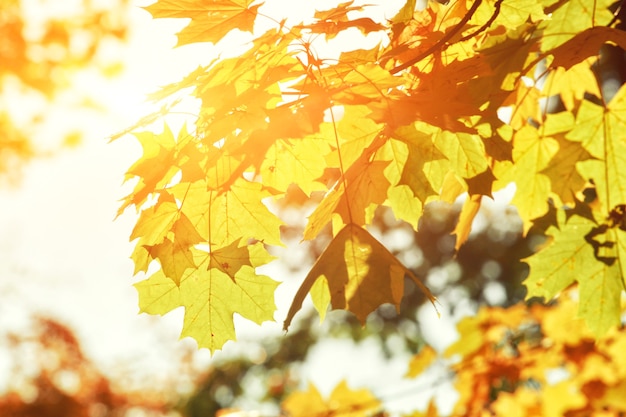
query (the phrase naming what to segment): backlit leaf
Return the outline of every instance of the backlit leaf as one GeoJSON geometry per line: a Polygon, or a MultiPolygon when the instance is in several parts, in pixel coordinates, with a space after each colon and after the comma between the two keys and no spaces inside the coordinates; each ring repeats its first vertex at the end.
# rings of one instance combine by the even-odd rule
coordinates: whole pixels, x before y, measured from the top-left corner
{"type": "Polygon", "coordinates": [[[389,251],[365,230],[358,225],[348,224],[336,235],[317,261],[303,282],[294,299],[284,324],[284,329],[288,328],[294,316],[300,308],[307,294],[314,285],[322,286],[315,293],[313,301],[321,317],[324,318],[329,302],[333,309],[343,309],[353,312],[363,324],[369,314],[384,303],[392,303],[397,309],[404,293],[404,278],[407,274],[433,302],[433,297],[414,274],[405,268],[389,251]]]}
{"type": "Polygon", "coordinates": [[[626,203],[626,177],[622,171],[626,163],[626,143],[620,134],[626,130],[626,120],[622,117],[626,109],[626,88],[621,88],[606,109],[588,101],[583,101],[576,116],[576,125],[566,136],[569,140],[579,141],[593,158],[580,162],[578,168],[581,175],[585,180],[591,180],[595,183],[599,201],[602,205],[603,210],[606,214],[615,206],[626,203]]]}
{"type": "Polygon", "coordinates": [[[355,390],[350,389],[345,381],[341,381],[333,390],[328,399],[324,399],[316,388],[310,383],[308,391],[297,391],[291,394],[283,401],[282,406],[284,412],[293,417],[328,416],[351,417],[368,417],[379,410],[381,403],[372,393],[365,389],[355,390]]]}
{"type": "Polygon", "coordinates": [[[550,300],[574,282],[578,282],[581,290],[579,314],[585,321],[594,334],[599,335],[619,323],[620,309],[620,298],[623,287],[621,275],[624,261],[617,249],[617,237],[614,231],[598,225],[592,220],[575,214],[566,220],[564,211],[559,211],[559,219],[558,228],[551,229],[552,242],[537,254],[527,259],[531,271],[524,283],[528,290],[528,297],[538,296],[550,300]]]}
{"type": "Polygon", "coordinates": [[[602,0],[590,2],[583,0],[571,0],[560,2],[548,21],[543,33],[541,44],[542,51],[546,51],[566,42],[580,32],[592,27],[605,25],[612,19],[612,14],[609,9],[613,2],[612,0],[602,0]]]}
{"type": "Polygon", "coordinates": [[[363,226],[366,222],[366,209],[372,204],[380,204],[385,201],[389,184],[383,173],[389,162],[383,161],[366,162],[359,160],[352,165],[345,176],[338,181],[325,197],[310,217],[304,232],[304,239],[313,239],[332,219],[333,212],[339,214],[345,225],[355,223],[363,226]]]}
{"type": "Polygon", "coordinates": [[[180,306],[186,309],[181,337],[189,336],[195,339],[200,347],[205,347],[213,351],[221,349],[225,342],[236,338],[232,316],[236,313],[259,324],[265,321],[272,320],[275,307],[273,299],[275,290],[278,283],[266,276],[256,274],[255,268],[267,263],[272,260],[260,243],[243,247],[238,240],[209,253],[193,249],[194,259],[198,269],[187,269],[181,278],[179,287],[161,271],[135,285],[138,291],[141,311],[153,314],[164,314],[180,306]]]}
{"type": "Polygon", "coordinates": [[[252,31],[258,8],[261,4],[252,5],[253,0],[204,0],[200,1],[188,0],[160,0],[146,8],[154,18],[191,18],[190,22],[178,35],[178,46],[198,42],[209,42],[216,43],[234,28],[244,31],[252,31]]]}

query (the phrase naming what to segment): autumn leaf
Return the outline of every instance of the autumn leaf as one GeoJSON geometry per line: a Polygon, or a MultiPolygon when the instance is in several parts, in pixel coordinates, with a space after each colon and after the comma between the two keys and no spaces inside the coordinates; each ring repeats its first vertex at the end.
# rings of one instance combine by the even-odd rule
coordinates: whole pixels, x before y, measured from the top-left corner
{"type": "Polygon", "coordinates": [[[131,241],[137,238],[141,238],[138,243],[142,246],[149,246],[158,244],[164,241],[173,226],[180,217],[180,210],[172,195],[168,193],[161,193],[156,204],[143,210],[130,236],[131,241]]]}
{"type": "Polygon", "coordinates": [[[369,17],[348,17],[348,13],[363,11],[364,6],[353,6],[354,1],[349,1],[340,4],[329,10],[317,11],[314,16],[316,20],[314,23],[301,26],[310,30],[314,33],[320,33],[325,35],[327,39],[331,39],[337,36],[341,32],[350,28],[358,28],[364,34],[377,31],[384,30],[385,26],[374,21],[369,17]]]}
{"type": "Polygon", "coordinates": [[[135,286],[139,294],[139,305],[142,312],[163,315],[181,306],[186,310],[181,337],[189,336],[195,339],[200,347],[208,348],[213,352],[220,349],[227,341],[236,339],[233,317],[235,313],[256,323],[272,320],[275,307],[273,299],[277,283],[268,277],[255,272],[256,268],[273,260],[260,243],[245,246],[238,240],[222,248],[218,248],[210,253],[191,248],[197,268],[187,269],[181,278],[179,286],[162,271],[157,272],[145,280],[138,282],[135,286]]]}
{"type": "Polygon", "coordinates": [[[189,184],[178,184],[171,189],[174,194],[182,203],[181,212],[185,214],[200,235],[208,243],[219,247],[240,238],[263,240],[268,244],[281,245],[279,226],[283,223],[263,204],[262,200],[271,195],[260,184],[241,179],[233,185],[229,191],[222,193],[210,190],[205,181],[199,181],[189,184]]]}
{"type": "Polygon", "coordinates": [[[163,242],[152,246],[148,245],[143,246],[148,252],[151,258],[159,260],[163,271],[165,275],[173,279],[175,283],[179,284],[183,274],[187,269],[196,267],[190,248],[199,243],[204,241],[195,228],[183,213],[172,226],[170,230],[172,235],[171,239],[166,237],[163,242]]]}
{"type": "Polygon", "coordinates": [[[392,26],[401,25],[403,26],[412,19],[415,11],[416,5],[416,0],[410,0],[405,2],[405,3],[395,16],[391,20],[392,26]]]}
{"type": "Polygon", "coordinates": [[[534,21],[542,21],[546,16],[543,11],[543,6],[539,1],[517,0],[500,1],[494,0],[488,0],[481,3],[469,22],[473,26],[480,28],[489,23],[489,28],[496,28],[500,25],[509,28],[516,28],[526,23],[529,18],[534,21]]]}
{"type": "Polygon", "coordinates": [[[575,195],[582,190],[587,183],[577,170],[577,166],[579,162],[588,160],[592,157],[578,142],[568,141],[561,134],[555,137],[559,146],[559,150],[552,158],[545,169],[540,172],[545,175],[550,179],[552,192],[556,194],[562,203],[573,206],[575,202],[575,195]]]}
{"type": "MultiPolygon", "coordinates": [[[[402,168],[401,177],[398,184],[403,184],[408,186],[416,197],[424,204],[430,196],[434,195],[443,181],[443,177],[439,169],[435,165],[443,163],[446,171],[450,168],[446,158],[433,141],[433,137],[436,133],[437,129],[421,123],[416,124],[400,128],[395,131],[393,137],[406,145],[408,154],[402,168]]],[[[398,162],[402,160],[398,157],[393,160],[398,162]]]]}
{"type": "Polygon", "coordinates": [[[579,105],[586,95],[591,95],[599,98],[601,94],[597,79],[593,71],[592,66],[597,59],[594,57],[585,62],[574,65],[566,70],[562,67],[558,67],[549,73],[545,82],[542,94],[547,97],[553,96],[558,94],[569,114],[573,117],[572,111],[579,105]]]}
{"type": "Polygon", "coordinates": [[[593,157],[579,163],[578,168],[580,174],[586,180],[592,180],[596,186],[598,197],[604,213],[608,213],[615,206],[626,203],[626,178],[623,174],[623,168],[626,163],[626,144],[620,134],[626,127],[626,121],[622,116],[626,110],[626,88],[621,88],[605,109],[584,99],[580,106],[576,118],[576,126],[565,135],[567,139],[580,142],[585,149],[593,157]]]}
{"type": "Polygon", "coordinates": [[[597,26],[585,30],[579,33],[562,45],[552,50],[551,52],[554,58],[551,64],[554,67],[560,67],[568,69],[590,57],[598,56],[601,46],[608,42],[614,43],[622,48],[626,48],[626,33],[619,29],[601,26],[597,26]]]}
{"type": "MultiPolygon", "coordinates": [[[[134,135],[141,145],[143,149],[143,156],[129,168],[125,177],[126,181],[137,176],[139,180],[131,194],[125,198],[123,204],[118,211],[118,215],[122,213],[128,206],[133,205],[139,208],[147,199],[150,194],[163,187],[169,182],[177,171],[175,165],[175,154],[176,142],[170,129],[165,125],[162,133],[157,135],[151,132],[141,132],[134,135]]],[[[185,129],[182,129],[179,138],[186,135],[185,129]]]]}
{"type": "Polygon", "coordinates": [[[310,195],[314,191],[320,191],[324,189],[324,185],[317,181],[323,174],[324,156],[330,152],[330,148],[327,142],[318,140],[298,141],[279,140],[269,149],[261,166],[260,173],[266,186],[284,193],[291,184],[295,184],[304,191],[306,195],[310,195]]]}
{"type": "Polygon", "coordinates": [[[613,2],[612,0],[601,0],[590,3],[583,0],[571,0],[558,3],[556,9],[552,13],[551,19],[546,21],[546,26],[544,30],[541,45],[542,51],[548,51],[564,43],[575,36],[578,33],[592,27],[605,25],[612,19],[612,14],[609,9],[613,2]]]}
{"type": "Polygon", "coordinates": [[[414,355],[409,364],[409,368],[406,374],[406,377],[413,378],[418,376],[422,374],[432,363],[436,359],[437,355],[435,351],[431,346],[427,345],[421,350],[418,354],[414,355]]]}
{"type": "MultiPolygon", "coordinates": [[[[617,238],[614,231],[598,225],[595,221],[574,213],[566,220],[566,213],[560,210],[558,226],[547,231],[553,239],[548,245],[526,261],[530,267],[530,273],[524,283],[528,291],[527,297],[542,297],[549,301],[577,280],[581,291],[578,315],[583,318],[594,334],[601,335],[613,326],[619,324],[621,291],[623,290],[622,271],[624,259],[616,248],[617,238]]],[[[625,238],[620,235],[620,240],[625,238]]]]}
{"type": "Polygon", "coordinates": [[[186,0],[160,0],[146,8],[154,18],[190,18],[191,22],[178,33],[178,46],[199,42],[209,42],[216,43],[234,28],[244,31],[252,31],[257,12],[261,4],[251,5],[253,0],[206,0],[202,1],[186,0]]]}
{"type": "Polygon", "coordinates": [[[454,231],[456,238],[455,248],[458,250],[468,239],[471,231],[471,225],[480,208],[482,195],[478,194],[475,194],[468,197],[465,201],[461,210],[457,224],[454,231]]]}
{"type": "Polygon", "coordinates": [[[341,381],[333,390],[328,399],[324,399],[317,389],[310,383],[308,391],[298,391],[291,394],[283,401],[282,406],[283,410],[289,415],[293,417],[328,416],[355,417],[367,417],[379,410],[381,403],[377,398],[366,389],[354,390],[350,389],[345,381],[341,381]]]}
{"type": "Polygon", "coordinates": [[[516,183],[516,193],[512,202],[517,208],[523,221],[525,231],[530,228],[532,219],[540,217],[548,211],[548,201],[551,191],[551,183],[549,178],[543,173],[558,152],[559,148],[558,142],[553,136],[567,130],[571,125],[571,119],[559,117],[558,115],[549,115],[544,124],[537,128],[530,126],[526,126],[517,131],[513,139],[514,143],[513,156],[514,164],[506,165],[500,165],[495,174],[501,179],[505,178],[516,183]]]}
{"type": "Polygon", "coordinates": [[[372,204],[379,204],[385,201],[389,184],[383,173],[389,162],[383,161],[367,162],[360,160],[353,164],[344,177],[340,178],[333,189],[329,191],[320,204],[311,215],[304,232],[304,239],[313,239],[331,221],[334,213],[339,214],[345,224],[366,224],[366,209],[372,204]]]}
{"type": "Polygon", "coordinates": [[[434,298],[414,274],[403,266],[393,255],[368,232],[358,225],[348,224],[336,235],[317,261],[298,290],[284,323],[284,330],[288,328],[294,316],[300,308],[308,292],[312,293],[314,304],[323,320],[329,303],[333,309],[343,309],[353,312],[363,324],[369,314],[384,303],[392,303],[398,310],[404,291],[404,278],[407,274],[432,302],[434,298]]]}

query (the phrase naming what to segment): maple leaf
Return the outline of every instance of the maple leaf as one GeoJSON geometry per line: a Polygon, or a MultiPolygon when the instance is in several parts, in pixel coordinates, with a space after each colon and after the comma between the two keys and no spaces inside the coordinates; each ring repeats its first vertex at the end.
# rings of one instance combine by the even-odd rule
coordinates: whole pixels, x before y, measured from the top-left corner
{"type": "Polygon", "coordinates": [[[310,384],[308,391],[298,391],[291,394],[283,401],[282,406],[283,410],[289,415],[293,417],[326,416],[334,415],[344,417],[366,417],[379,410],[381,403],[370,391],[366,389],[354,390],[350,389],[345,381],[341,381],[333,390],[327,400],[324,399],[314,385],[310,384]]]}
{"type": "Polygon", "coordinates": [[[568,129],[571,119],[549,114],[544,124],[538,129],[528,125],[517,131],[513,139],[514,143],[513,156],[514,164],[503,164],[496,168],[496,177],[502,180],[514,181],[516,185],[516,193],[513,199],[513,203],[517,208],[524,223],[525,232],[530,228],[532,219],[540,217],[548,211],[548,198],[551,192],[551,186],[550,179],[543,172],[558,151],[558,141],[551,136],[568,129]]]}
{"type": "MultiPolygon", "coordinates": [[[[382,125],[369,118],[370,109],[367,106],[361,105],[356,106],[345,106],[341,120],[335,123],[326,123],[320,127],[320,133],[326,138],[337,138],[332,142],[328,139],[328,143],[335,148],[334,152],[326,157],[328,165],[337,166],[342,165],[345,167],[351,166],[356,160],[364,158],[361,153],[370,146],[381,133],[382,125]]],[[[331,109],[330,111],[334,118],[335,110],[331,109]]]]}
{"type": "Polygon", "coordinates": [[[331,39],[337,36],[341,32],[350,28],[357,28],[365,35],[371,32],[385,30],[386,26],[375,22],[369,17],[349,18],[347,13],[363,11],[364,6],[351,6],[355,2],[352,0],[347,2],[341,3],[329,10],[317,11],[314,16],[317,21],[311,24],[300,26],[310,30],[314,33],[320,33],[325,35],[327,39],[331,39]]]}
{"type": "Polygon", "coordinates": [[[323,174],[324,156],[331,151],[329,144],[322,140],[299,140],[295,141],[277,140],[267,153],[261,165],[260,172],[264,185],[284,193],[291,184],[295,184],[308,195],[315,191],[320,191],[324,188],[322,183],[317,181],[323,174]]]}
{"type": "Polygon", "coordinates": [[[584,0],[570,0],[557,3],[557,8],[551,13],[551,19],[546,21],[546,25],[541,42],[541,47],[542,51],[548,51],[564,43],[586,29],[596,26],[603,26],[612,20],[612,14],[608,8],[613,4],[613,0],[601,0],[590,3],[584,0]]]}
{"type": "Polygon", "coordinates": [[[366,224],[366,209],[372,204],[381,204],[386,200],[389,183],[384,174],[384,169],[388,165],[388,161],[379,161],[367,162],[362,159],[353,164],[345,175],[337,181],[334,188],[330,190],[315,210],[310,216],[304,232],[304,239],[313,239],[331,221],[334,213],[339,214],[345,224],[357,223],[362,225],[366,224]]]}
{"type": "Polygon", "coordinates": [[[311,292],[314,304],[323,319],[329,303],[333,309],[345,309],[355,314],[363,324],[369,314],[384,303],[391,303],[398,308],[404,292],[404,278],[407,274],[431,301],[435,300],[428,290],[414,274],[403,266],[389,251],[363,228],[355,224],[348,224],[336,235],[309,272],[295,296],[284,324],[284,329],[287,330],[294,316],[300,308],[307,294],[311,292]]]}
{"type": "Polygon", "coordinates": [[[462,132],[455,133],[447,131],[439,131],[433,138],[433,143],[449,161],[451,169],[460,176],[467,178],[473,177],[483,172],[487,169],[487,162],[483,140],[478,135],[474,135],[462,132]]]}
{"type": "Polygon", "coordinates": [[[200,347],[208,348],[213,352],[220,349],[229,340],[235,340],[236,336],[233,319],[235,313],[258,324],[272,320],[275,309],[274,293],[278,283],[266,276],[255,273],[256,268],[269,262],[273,259],[266,251],[261,243],[250,245],[242,245],[240,239],[209,253],[191,248],[197,268],[185,270],[178,285],[160,270],[148,278],[135,284],[139,297],[140,312],[163,315],[182,305],[186,309],[181,337],[189,336],[195,339],[200,347]]]}
{"type": "Polygon", "coordinates": [[[626,46],[626,33],[619,29],[600,26],[596,26],[585,30],[576,34],[573,38],[556,48],[552,49],[551,53],[554,58],[551,64],[554,67],[560,67],[568,69],[590,57],[594,57],[598,55],[600,49],[605,43],[610,42],[616,44],[625,50],[626,46]]]}
{"type": "MultiPolygon", "coordinates": [[[[322,318],[328,307],[351,310],[361,321],[383,302],[399,305],[406,273],[428,294],[419,281],[365,230],[378,206],[387,205],[397,217],[417,228],[425,203],[435,199],[452,202],[466,191],[469,195],[456,228],[457,248],[466,240],[482,197],[512,182],[517,186],[514,202],[527,230],[551,209],[550,203],[575,207],[548,232],[554,242],[530,259],[529,293],[551,297],[573,282],[580,284],[579,311],[596,335],[614,325],[626,264],[625,220],[626,178],[621,172],[626,163],[626,147],[619,132],[625,131],[626,87],[605,104],[593,74],[601,44],[626,45],[626,34],[612,27],[611,0],[585,1],[500,0],[433,2],[416,12],[414,0],[405,0],[391,21],[376,21],[366,6],[344,1],[287,28],[283,19],[261,34],[252,34],[260,4],[249,0],[161,0],[145,8],[154,16],[191,19],[179,34],[178,45],[200,42],[219,42],[232,30],[252,32],[249,48],[234,58],[218,58],[151,96],[160,101],[187,89],[201,103],[193,133],[183,127],[176,138],[166,125],[161,134],[136,134],[144,152],[125,177],[139,180],[132,193],[124,199],[120,212],[132,204],[141,213],[130,238],[137,242],[132,255],[136,273],[158,263],[160,270],[138,286],[144,310],[160,314],[182,305],[185,309],[184,335],[191,335],[213,351],[235,335],[231,317],[238,308],[255,321],[266,320],[274,306],[269,278],[256,275],[254,254],[263,244],[281,245],[281,220],[268,209],[268,199],[279,199],[298,187],[308,196],[329,189],[309,218],[303,238],[315,239],[330,222],[335,236],[297,292],[286,326],[309,292],[322,318]],[[361,32],[386,31],[390,41],[359,49],[360,43],[346,46],[337,59],[325,59],[326,52],[307,37],[321,32],[329,39],[348,29],[361,32]],[[547,115],[540,101],[558,94],[568,111],[547,115]],[[597,192],[597,201],[576,200],[585,187],[597,192]],[[236,301],[226,305],[230,296],[240,300],[258,298],[258,305],[236,301]],[[510,108],[511,116],[504,124],[500,110],[510,108]],[[572,266],[580,276],[565,273],[572,266]],[[589,96],[600,98],[595,105],[589,96]]],[[[485,396],[476,395],[467,409],[473,410],[485,396]]],[[[481,334],[482,322],[469,333],[481,334]]]]}
{"type": "Polygon", "coordinates": [[[481,200],[482,196],[479,194],[475,194],[468,197],[465,201],[461,210],[458,221],[453,233],[456,235],[455,249],[459,249],[468,239],[471,231],[471,225],[479,210],[481,205],[481,200]]]}
{"type": "Polygon", "coordinates": [[[180,216],[172,226],[170,230],[171,234],[173,235],[171,239],[166,237],[163,242],[155,245],[144,245],[152,259],[159,259],[163,273],[177,284],[179,284],[183,274],[187,269],[196,267],[190,248],[195,245],[204,241],[200,235],[187,217],[182,212],[180,216]]]}
{"type": "Polygon", "coordinates": [[[624,232],[619,231],[619,237],[614,230],[601,227],[594,220],[572,213],[569,219],[565,219],[565,211],[559,211],[558,228],[552,228],[547,232],[553,239],[548,245],[533,256],[526,259],[530,267],[530,273],[524,283],[528,290],[527,298],[535,296],[550,300],[577,280],[580,287],[580,298],[579,314],[585,321],[594,334],[599,335],[603,334],[611,327],[619,324],[621,292],[623,288],[622,275],[626,258],[623,249],[624,232]]]}
{"type": "MultiPolygon", "coordinates": [[[[407,22],[413,19],[413,17],[416,7],[416,0],[407,0],[394,17],[390,19],[390,21],[394,27],[398,25],[405,26],[407,22]]],[[[397,28],[393,30],[397,30],[397,28]]]]}
{"type": "Polygon", "coordinates": [[[626,177],[622,171],[626,163],[626,146],[619,132],[624,132],[626,128],[626,120],[622,117],[626,109],[626,88],[622,87],[606,108],[597,105],[585,100],[581,103],[576,116],[576,123],[572,130],[566,134],[566,138],[570,140],[580,142],[593,158],[578,163],[578,168],[581,176],[587,180],[592,180],[596,186],[596,191],[604,213],[609,213],[615,206],[626,203],[626,177]]]}
{"type": "Polygon", "coordinates": [[[592,65],[596,61],[596,57],[588,59],[586,62],[579,63],[572,66],[566,70],[562,67],[558,67],[550,72],[548,75],[543,88],[543,95],[547,97],[558,94],[565,108],[571,112],[575,110],[586,95],[591,95],[599,98],[601,94],[597,79],[592,69],[592,65]]]}
{"type": "Polygon", "coordinates": [[[585,179],[581,176],[576,168],[578,163],[590,159],[591,155],[582,147],[580,143],[567,140],[561,134],[554,137],[558,141],[559,150],[552,158],[545,169],[541,170],[541,174],[545,175],[550,179],[552,192],[556,194],[560,200],[562,204],[574,205],[575,201],[575,194],[580,191],[585,187],[586,183],[585,179]]]}
{"type": "Polygon", "coordinates": [[[159,194],[159,199],[156,204],[142,211],[130,236],[131,241],[137,238],[140,238],[139,242],[142,246],[147,245],[149,246],[158,244],[163,242],[172,227],[180,217],[180,212],[179,208],[171,194],[164,192],[159,194]]]}
{"type": "Polygon", "coordinates": [[[155,3],[144,8],[151,13],[154,18],[191,18],[190,23],[179,32],[177,46],[199,42],[209,42],[216,43],[234,28],[244,31],[252,32],[258,9],[263,3],[250,6],[254,0],[160,0],[155,3]]]}
{"type": "Polygon", "coordinates": [[[132,193],[124,199],[125,201],[118,211],[118,215],[122,213],[128,206],[134,205],[138,208],[145,202],[150,194],[155,192],[159,188],[165,186],[172,178],[177,171],[174,166],[176,142],[171,131],[166,124],[162,133],[158,135],[151,132],[145,132],[135,133],[134,135],[141,145],[143,149],[143,156],[129,168],[125,177],[125,181],[138,176],[139,180],[132,193]]]}
{"type": "Polygon", "coordinates": [[[414,195],[424,203],[426,202],[427,198],[435,194],[435,188],[433,184],[441,184],[443,178],[438,175],[438,170],[432,167],[438,161],[445,161],[446,171],[449,166],[445,156],[433,142],[433,136],[437,131],[437,129],[424,123],[415,123],[415,124],[399,128],[394,132],[393,137],[406,145],[408,154],[402,170],[401,177],[398,183],[407,185],[413,191],[414,195]]]}
{"type": "MultiPolygon", "coordinates": [[[[421,215],[424,203],[429,196],[436,195],[422,166],[429,164],[429,156],[426,152],[430,143],[430,152],[438,153],[428,135],[420,136],[415,128],[406,128],[407,137],[402,140],[394,139],[387,140],[383,146],[376,151],[376,159],[390,162],[383,172],[390,184],[385,204],[392,209],[396,217],[411,224],[417,229],[418,220],[421,215]],[[415,145],[410,141],[416,138],[415,145]],[[411,133],[418,137],[412,138],[411,133]]],[[[397,131],[393,136],[402,137],[403,131],[397,131]]]]}
{"type": "Polygon", "coordinates": [[[263,240],[267,244],[282,246],[279,227],[283,223],[263,204],[262,200],[271,195],[259,183],[247,181],[241,178],[227,192],[221,193],[208,189],[206,182],[198,181],[191,184],[178,184],[170,189],[181,202],[181,212],[185,214],[200,235],[207,243],[219,247],[240,238],[263,240]]]}

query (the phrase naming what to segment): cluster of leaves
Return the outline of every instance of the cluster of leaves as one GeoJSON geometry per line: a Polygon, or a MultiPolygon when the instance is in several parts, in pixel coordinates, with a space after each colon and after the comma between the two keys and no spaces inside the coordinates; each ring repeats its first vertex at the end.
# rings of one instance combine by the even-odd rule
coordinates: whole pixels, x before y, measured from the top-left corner
{"type": "Polygon", "coordinates": [[[137,133],[144,155],[128,170],[128,178],[138,178],[134,191],[124,199],[120,212],[133,205],[141,214],[133,231],[135,272],[146,271],[155,262],[159,270],[136,285],[141,311],[161,315],[183,305],[185,313],[182,335],[194,337],[200,346],[214,351],[235,337],[234,313],[258,323],[274,319],[276,281],[256,270],[272,260],[267,247],[281,244],[281,219],[268,205],[299,193],[316,203],[302,234],[304,240],[313,240],[331,228],[332,239],[306,277],[285,320],[286,329],[308,293],[322,317],[329,307],[350,310],[361,322],[383,302],[399,306],[404,293],[405,275],[431,297],[414,273],[404,265],[366,230],[379,206],[389,207],[396,217],[416,228],[425,204],[434,200],[452,201],[463,193],[469,194],[456,227],[458,249],[465,242],[483,197],[514,182],[516,190],[513,200],[527,232],[539,220],[550,237],[547,247],[529,259],[528,295],[551,298],[576,281],[580,284],[580,315],[598,337],[620,322],[619,302],[624,283],[626,178],[621,170],[626,153],[623,137],[626,88],[621,88],[611,100],[601,92],[594,69],[603,43],[626,47],[626,34],[617,28],[612,1],[495,0],[432,2],[418,11],[414,0],[407,0],[390,20],[368,12],[371,6],[344,2],[294,23],[272,17],[271,2],[160,0],[146,8],[156,18],[187,18],[191,21],[178,35],[178,46],[200,42],[220,43],[232,30],[250,34],[248,48],[236,57],[218,59],[153,95],[160,100],[184,90],[201,102],[194,130],[137,133]],[[375,46],[359,49],[360,41],[344,42],[338,59],[325,45],[358,32],[381,40],[375,46]],[[550,113],[546,105],[557,97],[563,110],[550,113]]]}
{"type": "MultiPolygon", "coordinates": [[[[626,342],[626,331],[614,328],[598,339],[580,320],[571,320],[578,306],[569,296],[563,296],[555,306],[533,305],[529,310],[522,304],[506,309],[498,308],[483,308],[476,317],[468,317],[457,324],[461,339],[446,350],[442,356],[454,360],[452,367],[456,376],[455,385],[461,396],[454,408],[452,415],[489,416],[511,415],[513,409],[517,415],[574,416],[590,415],[597,411],[606,415],[622,415],[626,410],[626,402],[623,395],[626,384],[626,364],[621,353],[626,342]]],[[[439,356],[430,348],[426,347],[413,359],[407,376],[415,376],[439,356]]]]}
{"type": "MultiPolygon", "coordinates": [[[[0,109],[0,174],[14,176],[20,162],[42,153],[33,143],[32,136],[39,132],[36,128],[40,127],[49,117],[48,113],[60,94],[70,89],[72,75],[81,68],[93,67],[101,45],[107,41],[124,41],[127,36],[128,0],[117,0],[104,8],[98,6],[87,0],[75,3],[70,13],[60,12],[64,7],[57,7],[51,2],[34,5],[21,0],[2,0],[0,14],[0,36],[2,40],[0,51],[0,96],[4,96],[0,109]],[[33,105],[24,105],[28,100],[35,100],[33,105]]],[[[64,141],[72,145],[80,139],[76,132],[70,132],[64,141]]],[[[105,72],[115,70],[115,63],[110,63],[112,68],[102,68],[105,72]]]]}
{"type": "MultiPolygon", "coordinates": [[[[426,345],[412,360],[408,367],[406,378],[419,376],[436,361],[447,363],[454,377],[459,396],[450,416],[526,416],[533,415],[552,416],[623,415],[626,411],[626,402],[623,393],[626,388],[626,364],[622,353],[626,343],[626,332],[622,329],[614,329],[597,339],[580,320],[572,320],[578,305],[568,296],[562,296],[558,303],[548,306],[534,304],[530,309],[522,303],[508,308],[483,307],[475,317],[467,317],[458,324],[459,340],[440,354],[426,345]]],[[[282,403],[283,410],[292,417],[334,415],[367,416],[384,410],[384,398],[378,398],[365,390],[352,391],[340,383],[328,400],[323,400],[315,388],[291,394],[282,403]]],[[[413,417],[439,417],[436,404],[432,400],[426,411],[412,413],[413,417]]]]}

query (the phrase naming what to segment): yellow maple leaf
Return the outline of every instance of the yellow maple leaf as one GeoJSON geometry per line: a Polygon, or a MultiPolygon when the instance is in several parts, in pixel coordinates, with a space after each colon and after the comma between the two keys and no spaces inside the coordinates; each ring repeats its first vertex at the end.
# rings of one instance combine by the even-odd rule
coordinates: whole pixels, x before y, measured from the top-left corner
{"type": "Polygon", "coordinates": [[[283,410],[291,417],[309,417],[330,416],[353,417],[367,417],[380,410],[381,402],[367,389],[354,390],[350,389],[345,381],[341,381],[333,390],[329,398],[325,400],[314,386],[310,383],[308,391],[300,391],[292,393],[285,399],[281,405],[283,410]]]}
{"type": "Polygon", "coordinates": [[[604,26],[611,21],[613,16],[609,8],[614,2],[611,0],[600,0],[592,2],[588,2],[585,0],[572,0],[564,2],[558,3],[558,7],[551,14],[551,19],[547,21],[547,24],[543,32],[541,43],[541,47],[542,51],[547,51],[556,47],[564,43],[586,29],[596,26],[604,26]]]}
{"type": "Polygon", "coordinates": [[[279,227],[282,223],[263,203],[263,199],[271,195],[264,189],[261,184],[240,178],[231,186],[229,190],[222,193],[208,189],[206,182],[202,181],[197,181],[191,184],[178,184],[171,189],[173,193],[181,203],[180,211],[187,216],[199,234],[208,244],[220,247],[239,238],[248,238],[262,240],[268,244],[282,246],[279,227]]]}
{"type": "Polygon", "coordinates": [[[294,316],[301,307],[306,295],[311,292],[314,304],[323,320],[329,304],[335,309],[345,309],[355,314],[363,324],[369,314],[384,303],[392,303],[398,310],[404,291],[404,278],[407,274],[433,303],[434,299],[430,292],[412,272],[404,267],[389,251],[368,232],[358,225],[348,223],[333,239],[310,271],[296,294],[284,323],[284,329],[288,328],[294,316]]]}
{"type": "Polygon", "coordinates": [[[307,139],[294,141],[278,140],[268,151],[261,166],[260,173],[264,185],[284,193],[291,184],[295,184],[309,197],[313,191],[320,191],[324,189],[324,185],[316,180],[322,176],[324,167],[324,155],[330,151],[329,144],[322,140],[307,139]]]}
{"type": "MultiPolygon", "coordinates": [[[[141,158],[131,166],[125,176],[125,181],[137,176],[139,180],[132,193],[124,199],[124,204],[118,209],[118,215],[122,213],[128,206],[134,205],[139,209],[146,201],[149,195],[153,193],[159,188],[164,187],[172,178],[178,170],[174,164],[175,160],[176,142],[172,133],[168,126],[164,125],[163,133],[159,134],[155,134],[151,132],[143,132],[135,133],[134,135],[141,145],[143,150],[143,154],[141,158]]],[[[183,127],[179,136],[180,139],[188,135],[186,131],[183,127]]]]}
{"type": "Polygon", "coordinates": [[[542,94],[546,97],[558,94],[562,101],[565,108],[569,111],[573,111],[582,100],[586,94],[590,94],[600,98],[601,95],[597,80],[592,68],[593,62],[597,59],[593,58],[577,64],[566,70],[565,68],[559,67],[551,71],[548,75],[544,85],[542,94]]]}
{"type": "Polygon", "coordinates": [[[198,42],[211,42],[216,43],[234,28],[244,31],[252,31],[258,8],[261,4],[251,5],[254,0],[205,0],[200,2],[192,0],[160,0],[154,4],[144,7],[151,13],[154,18],[190,18],[191,22],[178,33],[178,46],[198,42]]]}
{"type": "Polygon", "coordinates": [[[317,236],[320,231],[333,219],[333,213],[339,214],[344,224],[366,224],[366,210],[370,205],[384,203],[390,183],[384,175],[384,170],[389,163],[388,161],[371,161],[362,157],[353,164],[345,175],[338,180],[334,188],[330,190],[319,205],[311,215],[304,232],[304,239],[311,239],[317,236]]]}
{"type": "Polygon", "coordinates": [[[514,145],[513,154],[514,164],[502,164],[497,166],[496,176],[500,179],[516,182],[516,193],[512,202],[517,208],[524,223],[524,230],[527,231],[532,225],[531,220],[541,216],[548,211],[548,198],[551,192],[551,183],[549,178],[542,172],[559,150],[559,143],[550,135],[559,129],[550,127],[554,124],[561,127],[561,120],[556,116],[550,116],[542,126],[538,129],[528,125],[516,132],[513,141],[514,145]]]}
{"type": "Polygon", "coordinates": [[[147,245],[155,245],[163,242],[173,226],[180,217],[180,212],[179,208],[171,194],[164,192],[159,195],[159,199],[156,204],[141,211],[139,218],[130,236],[130,241],[139,238],[138,245],[144,246],[147,245]]]}
{"type": "Polygon", "coordinates": [[[191,248],[197,268],[187,269],[181,278],[179,286],[160,270],[145,280],[138,282],[135,286],[139,294],[139,304],[142,312],[162,315],[180,306],[186,309],[181,337],[189,336],[195,339],[200,347],[208,348],[213,352],[220,349],[229,340],[235,340],[236,336],[233,318],[234,312],[258,324],[272,319],[275,310],[274,293],[278,283],[267,276],[256,274],[256,268],[269,262],[273,259],[259,242],[253,245],[243,245],[237,240],[221,248],[217,248],[210,253],[191,248]]]}

